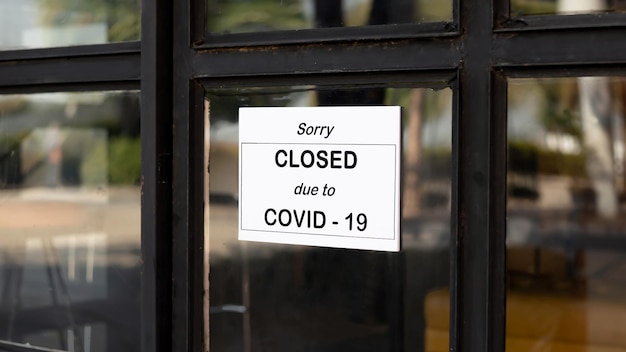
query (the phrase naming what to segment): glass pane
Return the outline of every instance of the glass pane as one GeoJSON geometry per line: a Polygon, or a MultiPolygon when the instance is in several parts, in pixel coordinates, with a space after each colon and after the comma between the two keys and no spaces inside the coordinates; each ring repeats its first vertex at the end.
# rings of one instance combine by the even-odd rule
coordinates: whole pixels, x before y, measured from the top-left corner
{"type": "Polygon", "coordinates": [[[535,15],[568,14],[579,14],[605,12],[622,12],[626,11],[626,1],[620,0],[511,0],[511,11],[514,16],[535,15]]]}
{"type": "Polygon", "coordinates": [[[0,4],[0,50],[40,48],[103,43],[137,40],[140,38],[140,0],[2,0],[0,4]]]}
{"type": "Polygon", "coordinates": [[[139,95],[135,92],[92,92],[0,96],[0,340],[71,351],[140,351],[140,187],[139,95]]]}
{"type": "Polygon", "coordinates": [[[508,170],[508,221],[507,234],[508,264],[507,351],[620,351],[626,349],[626,232],[624,134],[624,114],[626,106],[626,78],[583,77],[545,80],[525,79],[511,80],[509,89],[508,170]]]}
{"type": "Polygon", "coordinates": [[[370,25],[441,21],[452,20],[452,0],[351,0],[347,1],[335,0],[207,0],[208,30],[214,33],[233,33],[332,27],[346,27],[370,25]]]}
{"type": "Polygon", "coordinates": [[[404,344],[407,351],[422,351],[447,346],[448,336],[450,257],[449,259],[451,170],[451,91],[447,89],[436,91],[414,88],[374,88],[321,90],[313,87],[260,88],[259,89],[215,90],[207,93],[210,116],[210,220],[209,224],[210,250],[210,350],[221,351],[260,350],[287,351],[391,351],[404,344]],[[245,106],[314,106],[319,105],[399,105],[403,107],[404,169],[402,252],[395,253],[259,243],[238,241],[238,108],[245,106]]]}

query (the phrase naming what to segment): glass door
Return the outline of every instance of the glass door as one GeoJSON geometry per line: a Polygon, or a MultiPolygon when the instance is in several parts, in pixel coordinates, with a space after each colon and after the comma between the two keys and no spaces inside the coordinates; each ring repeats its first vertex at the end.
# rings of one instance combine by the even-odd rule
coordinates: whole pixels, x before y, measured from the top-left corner
{"type": "MultiPolygon", "coordinates": [[[[418,350],[423,349],[425,340],[448,340],[447,326],[440,325],[449,315],[448,302],[442,298],[449,292],[450,258],[451,146],[452,94],[450,89],[436,90],[412,87],[398,83],[398,87],[379,84],[360,89],[350,85],[330,88],[308,86],[214,89],[206,90],[206,135],[209,166],[208,179],[209,191],[208,228],[210,349],[219,351],[240,350],[250,351],[268,349],[279,351],[305,350],[314,351],[391,351],[404,344],[418,350]],[[288,245],[238,241],[239,167],[239,107],[308,107],[309,106],[349,105],[354,106],[389,105],[402,107],[403,161],[402,248],[400,252],[331,248],[320,246],[288,245]],[[426,329],[427,320],[437,328],[426,329]]],[[[363,189],[362,202],[378,184],[371,184],[372,189],[363,189]]],[[[326,180],[333,182],[333,171],[329,171],[326,180]]]]}

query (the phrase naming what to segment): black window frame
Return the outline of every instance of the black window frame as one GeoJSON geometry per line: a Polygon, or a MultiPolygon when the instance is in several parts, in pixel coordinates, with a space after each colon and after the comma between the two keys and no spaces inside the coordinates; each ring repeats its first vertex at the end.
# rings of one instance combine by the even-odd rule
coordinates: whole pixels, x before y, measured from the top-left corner
{"type": "MultiPolygon", "coordinates": [[[[452,166],[450,351],[504,351],[506,283],[506,217],[507,79],[525,77],[573,77],[587,75],[626,75],[626,13],[511,17],[509,0],[453,0],[453,20],[449,22],[221,35],[205,35],[205,0],[142,0],[142,40],[134,42],[0,52],[0,94],[141,88],[142,206],[141,220],[142,282],[142,351],[207,351],[203,280],[205,258],[203,238],[204,224],[204,88],[317,84],[353,84],[412,81],[427,86],[445,85],[453,89],[453,151],[452,166]]],[[[403,350],[400,340],[395,350],[403,350]]]]}

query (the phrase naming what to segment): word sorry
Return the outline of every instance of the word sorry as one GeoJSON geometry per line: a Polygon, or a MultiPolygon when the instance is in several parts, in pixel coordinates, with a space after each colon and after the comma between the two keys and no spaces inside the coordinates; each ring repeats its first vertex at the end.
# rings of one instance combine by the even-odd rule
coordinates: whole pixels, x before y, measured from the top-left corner
{"type": "Polygon", "coordinates": [[[329,137],[334,130],[335,126],[308,126],[303,122],[299,124],[297,134],[300,135],[317,135],[324,136],[325,139],[329,137]]]}

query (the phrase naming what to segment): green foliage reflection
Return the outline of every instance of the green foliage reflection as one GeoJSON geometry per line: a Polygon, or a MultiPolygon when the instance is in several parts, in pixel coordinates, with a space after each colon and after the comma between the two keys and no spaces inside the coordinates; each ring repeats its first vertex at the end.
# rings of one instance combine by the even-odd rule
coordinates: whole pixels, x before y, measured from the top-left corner
{"type": "Polygon", "coordinates": [[[278,2],[273,0],[243,1],[239,0],[208,0],[208,22],[210,30],[216,32],[249,32],[273,30],[286,29],[297,29],[306,27],[306,21],[301,8],[301,2],[296,0],[286,0],[278,2]]]}
{"type": "Polygon", "coordinates": [[[76,25],[83,25],[99,23],[106,23],[108,32],[108,42],[115,42],[137,40],[140,38],[140,1],[136,0],[40,0],[41,19],[42,25],[53,26],[76,25]]]}
{"type": "Polygon", "coordinates": [[[141,172],[140,151],[141,144],[139,138],[125,137],[119,137],[109,140],[109,182],[112,184],[139,184],[141,172]]]}

